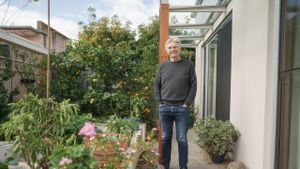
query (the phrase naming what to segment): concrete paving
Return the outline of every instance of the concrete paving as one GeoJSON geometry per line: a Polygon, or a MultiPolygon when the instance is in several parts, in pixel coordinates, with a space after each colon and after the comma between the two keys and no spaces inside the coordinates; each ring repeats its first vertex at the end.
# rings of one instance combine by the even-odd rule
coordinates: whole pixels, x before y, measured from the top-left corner
{"type": "MultiPolygon", "coordinates": [[[[11,147],[13,145],[6,142],[0,141],[0,161],[4,161],[5,160],[9,153],[9,150],[11,147]]],[[[18,165],[14,166],[9,166],[9,169],[30,169],[30,167],[24,162],[20,161],[19,160],[18,165]]]]}
{"type": "MultiPolygon", "coordinates": [[[[216,164],[212,163],[210,158],[208,154],[204,151],[196,144],[197,138],[197,136],[194,130],[192,129],[190,129],[188,133],[189,156],[188,168],[191,169],[226,169],[227,163],[220,164],[216,164]]],[[[172,155],[171,160],[170,169],[179,169],[178,158],[178,146],[175,133],[173,133],[172,148],[172,155]]]]}
{"type": "Polygon", "coordinates": [[[9,144],[6,142],[0,141],[0,161],[1,161],[5,160],[9,149],[11,148],[11,144],[9,144]]]}

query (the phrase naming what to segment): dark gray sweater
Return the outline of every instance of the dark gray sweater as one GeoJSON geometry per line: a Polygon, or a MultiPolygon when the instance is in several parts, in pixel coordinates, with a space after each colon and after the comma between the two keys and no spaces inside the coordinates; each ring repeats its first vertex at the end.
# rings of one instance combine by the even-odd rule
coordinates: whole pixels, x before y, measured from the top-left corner
{"type": "Polygon", "coordinates": [[[181,104],[191,105],[195,97],[197,88],[197,82],[195,73],[194,66],[191,61],[181,59],[180,61],[176,62],[166,61],[160,65],[157,73],[154,87],[156,100],[158,105],[165,103],[168,104],[183,105],[181,104]]]}

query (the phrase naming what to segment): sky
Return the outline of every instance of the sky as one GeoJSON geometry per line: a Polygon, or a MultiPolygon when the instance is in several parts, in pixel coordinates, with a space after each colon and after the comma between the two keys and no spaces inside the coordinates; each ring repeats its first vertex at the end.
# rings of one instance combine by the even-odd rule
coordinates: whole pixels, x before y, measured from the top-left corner
{"type": "MultiPolygon", "coordinates": [[[[132,28],[135,29],[141,24],[148,24],[151,16],[159,15],[159,6],[160,0],[51,0],[51,20],[50,24],[53,28],[72,39],[77,39],[78,32],[80,31],[79,22],[88,23],[88,14],[87,10],[90,6],[96,9],[97,18],[108,16],[118,15],[123,24],[124,23],[129,20],[132,24],[132,28]]],[[[31,26],[36,28],[37,19],[47,23],[47,0],[38,0],[36,3],[35,0],[0,0],[0,26],[8,26],[12,25],[17,26],[31,26]]],[[[196,0],[169,0],[170,5],[193,5],[196,0]]],[[[178,16],[183,18],[186,16],[178,16]]]]}

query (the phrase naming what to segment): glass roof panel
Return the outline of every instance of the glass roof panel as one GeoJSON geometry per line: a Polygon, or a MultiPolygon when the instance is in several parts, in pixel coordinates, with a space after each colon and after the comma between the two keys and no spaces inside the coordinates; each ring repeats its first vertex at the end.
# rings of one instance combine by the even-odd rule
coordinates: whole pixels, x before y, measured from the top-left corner
{"type": "MultiPolygon", "coordinates": [[[[216,18],[220,15],[220,12],[170,12],[169,17],[169,24],[172,25],[177,24],[175,25],[190,24],[207,24],[215,22],[216,18]]],[[[169,0],[170,7],[175,6],[188,6],[201,5],[206,6],[223,5],[223,4],[227,5],[230,1],[231,0],[169,0]]],[[[171,36],[178,35],[183,35],[200,36],[205,34],[209,30],[205,29],[180,29],[170,28],[170,34],[171,36]]]]}

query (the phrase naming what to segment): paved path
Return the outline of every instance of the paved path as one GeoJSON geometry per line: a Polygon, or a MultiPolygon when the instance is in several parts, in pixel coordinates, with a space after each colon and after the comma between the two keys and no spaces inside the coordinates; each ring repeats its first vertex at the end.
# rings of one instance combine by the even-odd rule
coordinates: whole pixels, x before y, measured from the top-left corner
{"type": "Polygon", "coordinates": [[[10,150],[11,144],[6,143],[8,142],[0,141],[0,161],[6,160],[4,159],[6,158],[9,148],[10,150]]]}
{"type": "MultiPolygon", "coordinates": [[[[12,145],[6,142],[0,141],[0,161],[4,161],[6,158],[6,157],[9,153],[9,149],[10,149],[12,145]]],[[[30,169],[30,167],[24,162],[19,162],[17,166],[9,166],[9,169],[30,169]]]]}
{"type": "MultiPolygon", "coordinates": [[[[196,144],[197,138],[197,136],[193,129],[190,129],[188,133],[189,149],[189,157],[188,168],[191,169],[226,169],[226,164],[215,164],[211,162],[211,160],[206,152],[205,152],[196,144]]],[[[175,132],[173,135],[172,146],[172,157],[170,167],[170,169],[179,169],[178,158],[178,149],[175,132]]]]}

